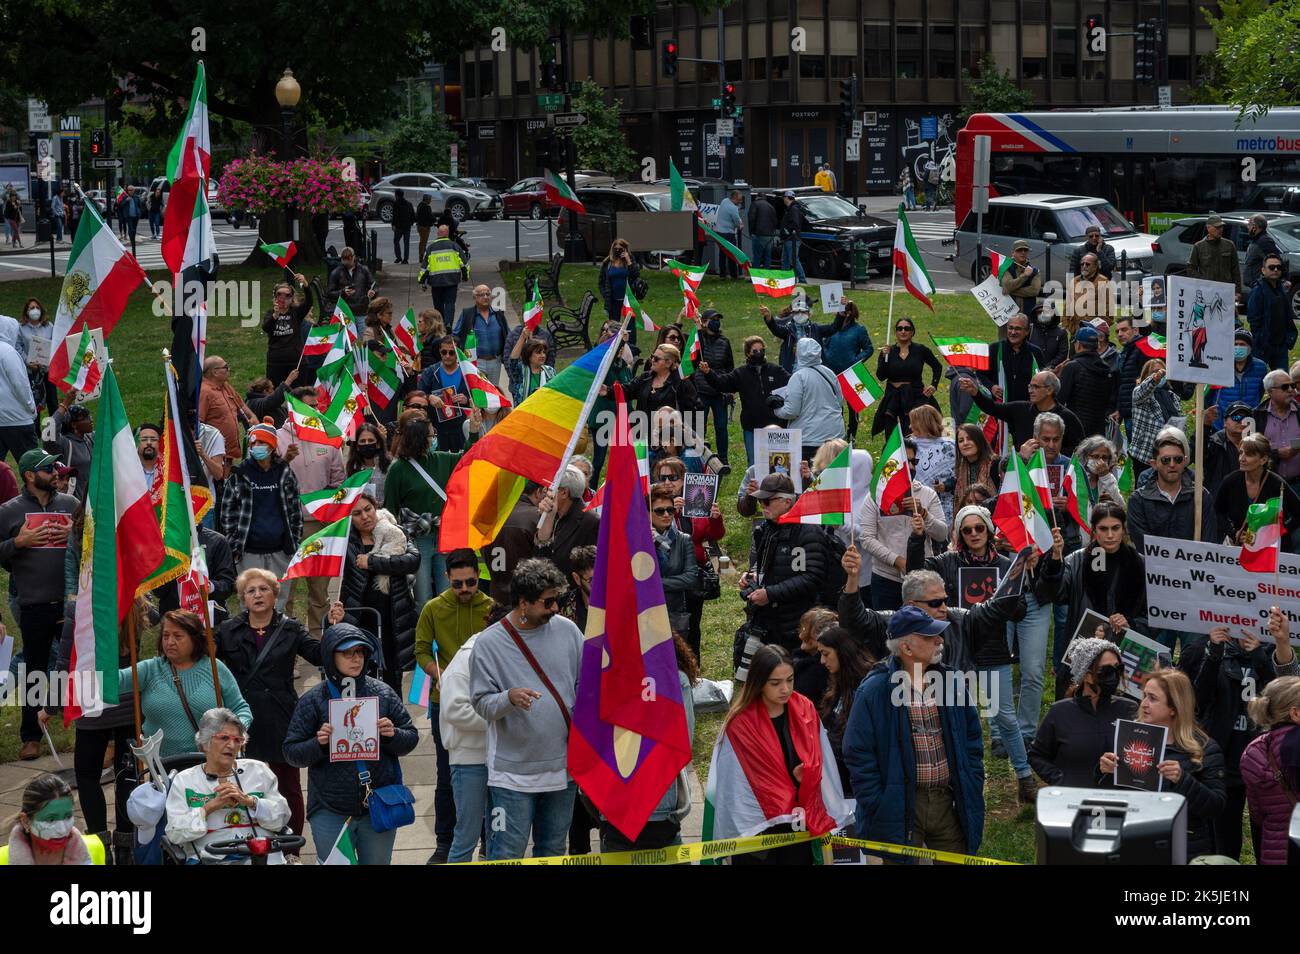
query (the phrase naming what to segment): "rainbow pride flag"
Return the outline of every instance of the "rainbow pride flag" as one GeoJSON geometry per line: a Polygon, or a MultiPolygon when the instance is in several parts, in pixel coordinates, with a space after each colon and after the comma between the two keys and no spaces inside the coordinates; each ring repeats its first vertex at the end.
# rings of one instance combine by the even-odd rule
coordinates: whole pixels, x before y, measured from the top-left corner
{"type": "Polygon", "coordinates": [[[443,553],[462,547],[481,549],[495,539],[528,479],[551,487],[571,458],[582,425],[589,419],[595,399],[617,353],[611,345],[622,338],[616,335],[575,361],[521,403],[464,454],[446,484],[447,500],[442,516],[438,547],[443,553]]]}

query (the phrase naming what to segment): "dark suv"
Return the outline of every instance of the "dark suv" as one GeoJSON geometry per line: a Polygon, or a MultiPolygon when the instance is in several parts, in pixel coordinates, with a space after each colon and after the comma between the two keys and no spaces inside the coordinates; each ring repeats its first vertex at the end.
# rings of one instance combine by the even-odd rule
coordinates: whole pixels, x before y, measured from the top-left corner
{"type": "MultiPolygon", "coordinates": [[[[849,278],[852,266],[852,245],[860,239],[868,245],[868,271],[883,274],[889,271],[896,224],[868,214],[863,209],[834,194],[827,193],[816,187],[802,187],[793,190],[805,220],[805,228],[801,234],[800,257],[806,275],[837,280],[849,278]]],[[[752,201],[768,201],[776,207],[779,218],[785,213],[784,189],[755,189],[752,201]]]]}

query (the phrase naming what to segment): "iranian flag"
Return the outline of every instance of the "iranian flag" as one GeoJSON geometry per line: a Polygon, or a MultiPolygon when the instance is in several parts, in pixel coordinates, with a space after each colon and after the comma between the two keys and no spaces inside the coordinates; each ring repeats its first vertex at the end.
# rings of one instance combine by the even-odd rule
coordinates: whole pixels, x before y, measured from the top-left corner
{"type": "MultiPolygon", "coordinates": [[[[633,443],[637,464],[637,469],[643,495],[649,498],[650,488],[648,451],[647,442],[634,439],[633,443]]],[[[605,485],[603,481],[596,490],[591,500],[584,509],[599,516],[602,512],[605,489],[605,485]]]]}
{"type": "Polygon", "coordinates": [[[78,340],[75,353],[71,361],[67,375],[63,379],[63,383],[68,385],[71,391],[83,393],[93,391],[102,376],[101,363],[94,347],[93,335],[88,331],[83,331],[77,335],[69,337],[69,345],[74,337],[78,340]]]}
{"type": "Polygon", "coordinates": [[[314,519],[322,523],[330,523],[344,519],[350,514],[352,506],[372,476],[373,468],[366,468],[349,477],[337,488],[328,488],[318,491],[300,495],[304,510],[314,519]]]}
{"type": "Polygon", "coordinates": [[[1248,507],[1246,518],[1246,533],[1239,556],[1240,565],[1249,572],[1275,573],[1278,568],[1281,540],[1284,532],[1282,499],[1280,495],[1264,502],[1252,504],[1248,507]]]}
{"type": "Polygon", "coordinates": [[[549,203],[580,213],[585,213],[585,207],[569,187],[562,177],[548,169],[543,169],[543,181],[544,191],[549,203]]]}
{"type": "Polygon", "coordinates": [[[259,243],[259,249],[277,262],[281,267],[287,268],[289,263],[295,255],[297,250],[295,243],[291,241],[282,243],[259,243]]]}
{"type": "Polygon", "coordinates": [[[457,349],[461,371],[474,406],[487,411],[495,411],[512,406],[511,401],[480,373],[475,362],[471,360],[467,354],[457,349]]]}
{"type": "Polygon", "coordinates": [[[402,382],[402,377],[396,349],[390,349],[384,357],[373,355],[369,366],[367,382],[367,394],[369,402],[380,409],[385,409],[395,396],[402,382]]]}
{"type": "MultiPolygon", "coordinates": [[[[344,824],[336,841],[326,858],[320,862],[321,865],[338,866],[355,866],[360,864],[350,833],[350,817],[344,824]]],[[[421,671],[417,667],[417,672],[421,671]]]]}
{"type": "Polygon", "coordinates": [[[1088,482],[1084,463],[1076,457],[1071,457],[1062,479],[1062,490],[1067,502],[1066,509],[1073,519],[1086,531],[1090,531],[1090,520],[1091,502],[1088,482]]]}
{"type": "Polygon", "coordinates": [[[71,248],[52,331],[52,348],[48,379],[65,392],[71,390],[67,380],[74,352],[69,350],[80,343],[68,337],[98,327],[106,341],[123,313],[127,300],[139,284],[146,281],[146,274],[135,258],[123,248],[112,229],[102,219],[94,202],[87,201],[71,248]]]}
{"type": "Polygon", "coordinates": [[[774,297],[783,297],[792,295],[797,283],[794,271],[788,271],[750,268],[749,275],[756,294],[774,297]]]}
{"type": "Polygon", "coordinates": [[[683,377],[688,377],[693,374],[701,356],[701,348],[699,340],[699,329],[693,326],[686,341],[685,348],[679,368],[679,374],[683,377]]]}
{"type": "Polygon", "coordinates": [[[698,205],[673,161],[670,156],[670,211],[694,211],[698,209],[698,205]]]}
{"type": "Polygon", "coordinates": [[[883,388],[870,373],[864,360],[841,372],[837,377],[841,390],[848,404],[856,413],[860,413],[883,396],[883,388]]]}
{"type": "Polygon", "coordinates": [[[341,430],[327,416],[287,392],[285,398],[291,428],[298,439],[306,442],[341,447],[343,442],[341,430]]]}
{"type": "Polygon", "coordinates": [[[1132,493],[1134,482],[1134,468],[1129,454],[1122,454],[1120,458],[1120,474],[1117,480],[1118,488],[1123,494],[1128,495],[1132,493]]]}
{"type": "Polygon", "coordinates": [[[1002,277],[1009,268],[1013,260],[994,251],[990,251],[990,258],[991,272],[1000,282],[1002,277]]]}
{"type": "Polygon", "coordinates": [[[881,462],[873,477],[872,486],[872,495],[878,506],[879,511],[883,514],[889,513],[894,504],[909,494],[912,482],[907,460],[901,426],[896,424],[895,430],[889,437],[881,453],[881,462]]]}
{"type": "Polygon", "coordinates": [[[940,352],[951,366],[983,370],[990,369],[990,352],[988,344],[973,338],[957,337],[931,337],[940,352]]]}
{"type": "Polygon", "coordinates": [[[798,499],[792,508],[778,519],[778,523],[794,523],[828,525],[844,525],[852,510],[850,482],[850,463],[851,447],[846,447],[817,477],[811,485],[798,499]]]}
{"type": "Polygon", "coordinates": [[[118,704],[119,630],[146,580],[164,560],[164,545],[113,369],[106,364],[96,423],[97,440],[93,450],[85,509],[81,574],[70,666],[68,698],[64,713],[65,726],[83,715],[97,715],[105,704],[118,704]],[[102,692],[93,692],[93,680],[101,680],[102,692]]]}
{"type": "Polygon", "coordinates": [[[540,282],[534,281],[524,308],[523,319],[524,326],[531,332],[536,331],[540,325],[543,317],[543,299],[539,289],[540,282]]]}
{"type": "Polygon", "coordinates": [[[1039,490],[1030,474],[1031,468],[1023,462],[1018,453],[1010,454],[1011,466],[1006,470],[993,515],[994,523],[1016,550],[1032,545],[1041,553],[1049,552],[1053,544],[1051,529],[1039,490]]]}
{"type": "Polygon", "coordinates": [[[350,521],[350,514],[328,525],[320,531],[304,540],[289,563],[282,581],[300,577],[338,577],[342,575],[347,549],[350,521]]]}
{"type": "Polygon", "coordinates": [[[904,205],[900,203],[896,227],[893,252],[893,264],[897,274],[901,273],[905,287],[915,297],[933,311],[930,297],[934,292],[934,285],[926,269],[906,218],[904,205]]]}
{"type": "Polygon", "coordinates": [[[335,331],[328,351],[322,364],[317,373],[318,378],[328,381],[335,381],[352,368],[353,346],[356,335],[351,323],[345,321],[342,326],[332,324],[328,326],[335,331]]]}
{"type": "Polygon", "coordinates": [[[625,293],[620,314],[620,320],[627,320],[638,325],[643,330],[648,332],[657,331],[658,327],[644,310],[633,294],[630,287],[625,287],[625,293]]]}
{"type": "Polygon", "coordinates": [[[334,320],[315,323],[309,328],[303,351],[303,356],[325,355],[329,354],[341,330],[339,324],[334,320]]]}
{"type": "Polygon", "coordinates": [[[671,259],[664,263],[669,267],[673,275],[677,277],[688,317],[693,318],[699,315],[701,310],[698,294],[698,287],[708,268],[708,263],[698,266],[688,265],[671,259]]]}
{"type": "Polygon", "coordinates": [[[366,398],[355,374],[344,374],[338,381],[330,404],[323,416],[329,419],[344,438],[350,440],[357,429],[364,420],[364,413],[366,406],[366,398]]]}
{"type": "Polygon", "coordinates": [[[162,233],[162,257],[171,273],[180,274],[190,267],[210,262],[215,252],[211,217],[207,202],[207,186],[210,174],[211,146],[209,129],[205,66],[199,62],[184,126],[167,159],[166,175],[170,185],[162,233]]]}
{"type": "Polygon", "coordinates": [[[1047,472],[1044,451],[1040,448],[1031,459],[1028,466],[1029,478],[1035,489],[1040,502],[1046,511],[1051,511],[1053,507],[1050,481],[1047,472]]]}
{"type": "Polygon", "coordinates": [[[1142,337],[1136,343],[1136,347],[1145,357],[1165,360],[1167,357],[1167,343],[1165,337],[1153,333],[1142,337]]]}
{"type": "Polygon", "coordinates": [[[413,364],[418,358],[424,346],[418,329],[418,325],[413,308],[408,308],[406,312],[393,327],[393,337],[398,347],[406,359],[413,364]]]}

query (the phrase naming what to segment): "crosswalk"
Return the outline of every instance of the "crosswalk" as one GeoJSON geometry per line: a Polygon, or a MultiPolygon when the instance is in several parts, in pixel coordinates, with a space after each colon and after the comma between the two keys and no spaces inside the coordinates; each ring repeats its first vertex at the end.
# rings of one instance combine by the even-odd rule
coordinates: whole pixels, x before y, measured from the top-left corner
{"type": "MultiPolygon", "coordinates": [[[[0,280],[8,278],[30,278],[50,274],[50,257],[48,244],[33,248],[29,254],[0,256],[0,280]]],[[[217,224],[214,228],[217,254],[220,260],[230,263],[240,263],[257,243],[257,232],[248,229],[234,230],[217,224]]],[[[161,243],[150,238],[147,226],[137,232],[136,257],[142,267],[149,271],[166,268],[162,258],[161,243]]],[[[56,276],[64,274],[71,249],[70,242],[55,246],[54,255],[56,276]]],[[[124,242],[129,251],[129,242],[124,242]]]]}
{"type": "Polygon", "coordinates": [[[927,241],[938,241],[952,239],[954,229],[951,223],[913,221],[909,220],[909,225],[914,237],[918,242],[927,241]]]}

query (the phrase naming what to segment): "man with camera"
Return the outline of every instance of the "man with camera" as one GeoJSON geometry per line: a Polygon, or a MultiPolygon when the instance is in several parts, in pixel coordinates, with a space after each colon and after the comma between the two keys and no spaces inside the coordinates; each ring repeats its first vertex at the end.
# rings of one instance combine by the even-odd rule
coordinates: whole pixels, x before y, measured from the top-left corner
{"type": "Polygon", "coordinates": [[[353,248],[349,246],[343,248],[340,254],[340,263],[330,274],[327,292],[328,300],[334,302],[340,297],[344,298],[356,319],[358,336],[362,333],[364,320],[370,299],[375,295],[374,282],[370,270],[363,264],[356,261],[356,254],[353,248]]]}

